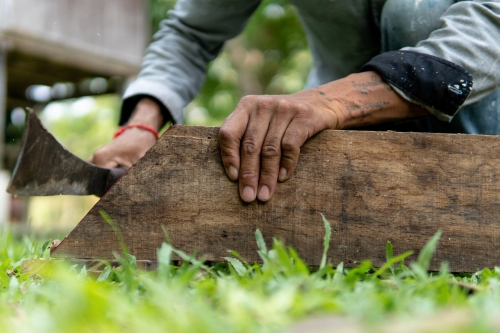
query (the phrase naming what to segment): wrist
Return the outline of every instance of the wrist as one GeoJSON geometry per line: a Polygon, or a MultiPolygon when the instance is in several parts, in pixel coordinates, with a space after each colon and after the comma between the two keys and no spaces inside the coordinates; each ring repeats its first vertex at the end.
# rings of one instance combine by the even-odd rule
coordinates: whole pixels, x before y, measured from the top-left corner
{"type": "Polygon", "coordinates": [[[426,110],[411,103],[406,100],[393,90],[391,86],[382,80],[376,72],[362,72],[364,73],[352,74],[342,79],[328,83],[317,88],[319,96],[329,107],[334,113],[338,119],[336,129],[352,128],[371,125],[403,119],[418,117],[428,115],[426,110]]]}
{"type": "Polygon", "coordinates": [[[348,115],[348,111],[346,109],[346,105],[342,100],[338,99],[331,99],[333,100],[329,103],[330,105],[329,110],[333,115],[333,116],[336,120],[335,125],[334,130],[341,130],[345,128],[346,128],[346,123],[348,123],[349,119],[347,116],[348,115]]]}
{"type": "Polygon", "coordinates": [[[143,125],[151,128],[157,132],[160,130],[163,125],[163,121],[164,121],[160,106],[153,100],[148,98],[142,98],[137,104],[127,124],[128,125],[143,125]]]}
{"type": "Polygon", "coordinates": [[[128,124],[127,126],[121,127],[114,133],[113,138],[114,139],[122,134],[126,131],[132,129],[140,129],[147,132],[151,133],[155,138],[158,141],[159,137],[157,130],[149,126],[142,124],[128,124]]]}

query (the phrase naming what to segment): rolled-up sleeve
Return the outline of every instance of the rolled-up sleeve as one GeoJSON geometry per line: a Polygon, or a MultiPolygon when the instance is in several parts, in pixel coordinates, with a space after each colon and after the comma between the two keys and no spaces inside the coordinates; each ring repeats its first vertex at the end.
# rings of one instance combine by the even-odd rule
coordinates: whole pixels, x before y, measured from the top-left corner
{"type": "Polygon", "coordinates": [[[199,91],[205,79],[207,63],[215,58],[219,53],[225,41],[237,35],[244,27],[250,16],[259,4],[261,0],[247,0],[243,1],[227,0],[179,0],[173,10],[169,11],[168,18],[161,23],[159,31],[153,36],[153,41],[147,49],[138,78],[129,85],[124,95],[120,123],[125,123],[130,116],[139,98],[146,96],[153,98],[160,103],[166,119],[179,123],[183,123],[183,109],[195,96],[199,91]]]}
{"type": "Polygon", "coordinates": [[[442,15],[440,28],[432,32],[428,38],[420,42],[414,47],[407,47],[397,51],[387,52],[375,57],[363,67],[362,71],[375,70],[408,100],[420,104],[425,107],[441,120],[450,121],[462,106],[471,104],[480,100],[497,89],[500,85],[500,1],[462,1],[453,5],[442,15]]]}

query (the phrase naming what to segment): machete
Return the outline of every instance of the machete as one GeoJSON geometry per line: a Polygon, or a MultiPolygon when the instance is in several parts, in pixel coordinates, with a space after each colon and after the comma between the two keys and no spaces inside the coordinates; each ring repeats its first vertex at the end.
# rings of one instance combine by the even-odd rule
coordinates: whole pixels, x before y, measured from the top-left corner
{"type": "Polygon", "coordinates": [[[102,196],[122,176],[128,171],[124,168],[109,169],[96,166],[77,157],[63,147],[43,126],[33,110],[27,109],[25,128],[22,145],[7,191],[13,195],[26,196],[75,195],[91,195],[102,196]]]}

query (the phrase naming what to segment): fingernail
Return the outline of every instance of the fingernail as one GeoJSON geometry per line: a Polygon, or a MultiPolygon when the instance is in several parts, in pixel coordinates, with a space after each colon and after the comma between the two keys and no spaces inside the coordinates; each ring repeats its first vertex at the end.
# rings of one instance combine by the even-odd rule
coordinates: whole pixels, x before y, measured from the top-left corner
{"type": "Polygon", "coordinates": [[[268,201],[270,196],[269,189],[266,185],[262,186],[260,190],[259,189],[258,199],[261,201],[268,201]]]}
{"type": "Polygon", "coordinates": [[[284,181],[286,179],[287,173],[287,169],[283,167],[281,167],[279,171],[278,180],[280,181],[284,181]]]}
{"type": "Polygon", "coordinates": [[[238,179],[238,171],[234,166],[230,166],[228,169],[228,175],[231,180],[233,180],[233,181],[238,179]]]}
{"type": "Polygon", "coordinates": [[[242,200],[246,202],[251,202],[255,200],[255,192],[252,187],[248,186],[247,186],[243,188],[242,195],[242,200]]]}

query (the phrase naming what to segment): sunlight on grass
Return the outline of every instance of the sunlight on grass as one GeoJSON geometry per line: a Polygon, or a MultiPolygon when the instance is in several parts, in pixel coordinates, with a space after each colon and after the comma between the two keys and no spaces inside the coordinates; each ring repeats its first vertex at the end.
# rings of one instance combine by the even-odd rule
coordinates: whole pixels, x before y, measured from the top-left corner
{"type": "MultiPolygon", "coordinates": [[[[316,266],[306,266],[295,250],[276,240],[268,249],[259,230],[255,233],[262,264],[248,263],[235,252],[228,252],[227,263],[204,263],[164,243],[157,252],[158,270],[150,272],[138,270],[133,255],[117,256],[121,268],[106,267],[97,279],[89,277],[86,270],[58,261],[42,276],[31,276],[20,272],[21,260],[48,256],[47,241],[38,241],[33,237],[17,238],[7,229],[0,231],[0,324],[3,332],[246,332],[495,332],[500,329],[500,322],[497,315],[500,308],[500,269],[485,269],[474,274],[451,275],[444,264],[440,272],[428,274],[425,270],[438,242],[439,233],[427,244],[416,262],[407,266],[404,261],[412,252],[394,256],[389,242],[386,248],[388,263],[377,270],[367,259],[354,268],[345,268],[341,263],[335,266],[326,258],[316,266]],[[173,261],[175,254],[185,260],[178,265],[173,261]]],[[[330,243],[329,233],[325,232],[325,246],[330,243]]],[[[326,231],[329,223],[324,219],[326,231]]]]}

